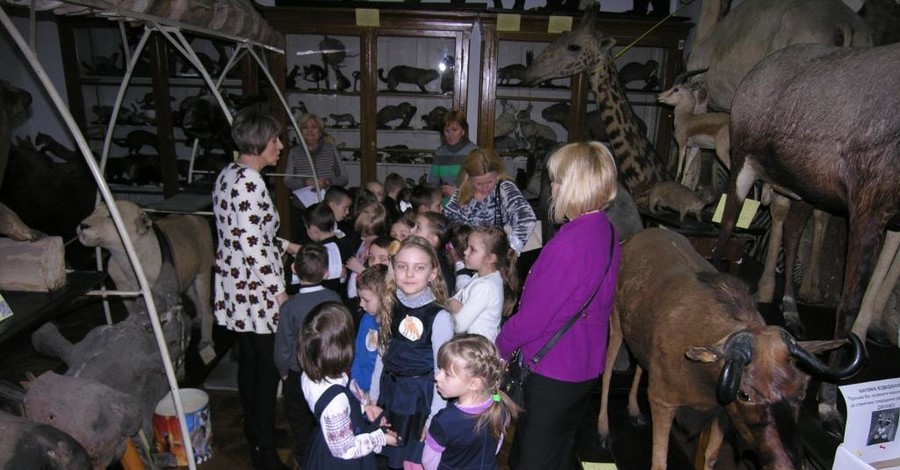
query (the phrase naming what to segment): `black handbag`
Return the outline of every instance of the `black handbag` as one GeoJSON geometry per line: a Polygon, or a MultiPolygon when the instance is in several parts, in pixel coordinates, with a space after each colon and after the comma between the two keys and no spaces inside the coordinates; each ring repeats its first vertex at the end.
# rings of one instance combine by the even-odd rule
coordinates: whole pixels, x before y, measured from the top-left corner
{"type": "Polygon", "coordinates": [[[595,297],[611,266],[614,249],[612,226],[610,225],[611,233],[609,255],[609,262],[603,277],[589,297],[578,310],[528,362],[524,359],[521,346],[515,349],[508,358],[501,383],[500,389],[516,403],[520,408],[524,408],[525,402],[525,390],[528,378],[535,366],[574,324],[595,297]]]}

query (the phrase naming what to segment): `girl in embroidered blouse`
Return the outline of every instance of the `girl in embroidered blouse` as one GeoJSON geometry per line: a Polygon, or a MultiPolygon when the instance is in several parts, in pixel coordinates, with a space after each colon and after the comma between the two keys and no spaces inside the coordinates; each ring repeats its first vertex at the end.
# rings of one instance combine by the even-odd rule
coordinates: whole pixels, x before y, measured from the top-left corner
{"type": "Polygon", "coordinates": [[[391,468],[401,468],[411,448],[408,443],[423,440],[425,426],[437,412],[445,407],[446,402],[436,391],[434,377],[437,366],[437,357],[440,347],[453,336],[451,315],[443,308],[447,298],[445,283],[441,275],[436,252],[428,241],[418,236],[411,236],[402,242],[389,267],[385,283],[385,293],[379,313],[379,349],[370,390],[370,399],[385,409],[385,416],[398,437],[398,447],[383,449],[391,468]]]}
{"type": "Polygon", "coordinates": [[[436,378],[438,392],[452,402],[446,408],[437,413],[427,430],[420,465],[409,461],[404,462],[404,469],[421,469],[456,468],[492,470],[497,468],[496,455],[500,449],[506,428],[520,410],[506,394],[499,390],[504,365],[494,344],[485,337],[475,334],[461,334],[441,346],[438,356],[439,371],[436,378]]]}
{"type": "Polygon", "coordinates": [[[312,310],[304,322],[298,348],[299,359],[303,372],[300,379],[303,393],[318,422],[318,429],[308,450],[302,468],[315,469],[377,469],[374,453],[380,452],[384,445],[396,445],[397,441],[393,433],[379,428],[384,424],[380,408],[370,404],[361,404],[360,398],[354,394],[348,386],[349,380],[346,371],[350,368],[354,354],[354,322],[349,310],[339,302],[332,301],[321,304],[312,310]]]}
{"type": "Polygon", "coordinates": [[[245,421],[245,435],[250,445],[253,467],[257,469],[287,469],[275,451],[275,402],[279,377],[274,360],[274,340],[278,322],[279,306],[288,299],[281,258],[285,253],[296,254],[299,246],[276,236],[281,221],[260,172],[263,168],[276,165],[283,146],[278,136],[282,129],[278,121],[253,109],[246,109],[235,117],[231,133],[240,155],[218,175],[213,192],[213,208],[218,238],[214,274],[215,297],[214,312],[217,323],[235,332],[240,350],[238,369],[238,384],[245,421]]]}
{"type": "Polygon", "coordinates": [[[493,226],[475,228],[469,236],[464,256],[466,267],[477,272],[471,282],[448,301],[448,310],[453,314],[456,333],[472,333],[484,336],[493,342],[499,333],[501,317],[511,314],[515,305],[518,287],[515,251],[509,247],[506,234],[501,228],[493,226]]]}

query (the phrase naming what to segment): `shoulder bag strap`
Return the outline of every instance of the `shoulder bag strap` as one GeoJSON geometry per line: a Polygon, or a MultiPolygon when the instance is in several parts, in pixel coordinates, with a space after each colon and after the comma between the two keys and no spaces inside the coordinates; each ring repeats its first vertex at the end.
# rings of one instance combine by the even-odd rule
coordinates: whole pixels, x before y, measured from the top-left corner
{"type": "Polygon", "coordinates": [[[504,224],[502,208],[502,201],[500,188],[500,184],[502,180],[498,180],[498,182],[495,188],[495,204],[494,225],[500,226],[502,228],[504,224]]]}
{"type": "Polygon", "coordinates": [[[611,222],[608,221],[610,229],[609,261],[603,276],[589,297],[582,305],[579,309],[554,335],[535,355],[531,360],[531,369],[533,369],[542,358],[561,338],[574,324],[595,297],[608,273],[612,263],[612,257],[614,253],[615,240],[614,231],[611,222]]]}

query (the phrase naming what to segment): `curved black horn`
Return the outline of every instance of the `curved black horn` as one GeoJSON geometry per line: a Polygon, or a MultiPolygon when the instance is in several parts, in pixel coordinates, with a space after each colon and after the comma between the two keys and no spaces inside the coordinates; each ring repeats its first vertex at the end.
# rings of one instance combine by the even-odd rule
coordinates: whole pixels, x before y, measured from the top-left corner
{"type": "Polygon", "coordinates": [[[850,359],[846,366],[842,368],[832,368],[811,353],[792,341],[790,343],[791,354],[796,358],[799,364],[813,376],[825,382],[839,382],[848,378],[854,375],[861,369],[864,364],[864,348],[860,339],[854,333],[849,333],[848,337],[850,349],[850,359]]]}
{"type": "Polygon", "coordinates": [[[704,73],[708,70],[708,67],[702,69],[690,71],[686,71],[678,75],[674,80],[673,85],[678,85],[686,82],[686,80],[692,76],[704,73]]]}
{"type": "Polygon", "coordinates": [[[725,349],[725,361],[718,380],[716,390],[716,397],[718,402],[724,406],[734,401],[738,391],[742,376],[743,367],[749,362],[752,355],[752,336],[748,333],[739,333],[734,335],[726,342],[725,349]]]}

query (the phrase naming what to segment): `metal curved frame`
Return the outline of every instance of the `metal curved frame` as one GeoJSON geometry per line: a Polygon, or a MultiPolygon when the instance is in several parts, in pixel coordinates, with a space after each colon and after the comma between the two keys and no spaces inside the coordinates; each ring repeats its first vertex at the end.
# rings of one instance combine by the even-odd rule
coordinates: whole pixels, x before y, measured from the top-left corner
{"type": "MultiPolygon", "coordinates": [[[[72,115],[37,56],[12,22],[4,9],[0,6],[0,21],[19,48],[59,112],[85,161],[98,187],[99,195],[106,204],[136,275],[160,353],[172,395],[182,435],[189,436],[183,405],[177,381],[163,333],[149,283],[111,192],[103,176],[103,169],[108,158],[113,133],[126,91],[139,57],[153,30],[158,31],[198,69],[231,125],[233,117],[218,89],[226,74],[245,50],[252,56],[268,79],[286,112],[290,116],[290,108],[260,55],[252,49],[254,45],[284,53],[272,47],[254,43],[248,40],[217,34],[213,31],[201,30],[201,34],[235,41],[237,45],[235,52],[216,83],[212,78],[182,34],[181,29],[197,31],[197,28],[179,24],[175,26],[161,24],[161,19],[129,12],[125,15],[146,21],[146,29],[133,54],[125,47],[128,64],[113,107],[113,111],[106,133],[99,166],[88,144],[72,115]]],[[[184,439],[189,469],[196,470],[194,451],[190,439],[184,439]]],[[[300,140],[312,168],[317,190],[319,189],[315,167],[305,142],[300,140]]],[[[129,292],[107,291],[106,295],[134,295],[129,292]]],[[[191,159],[191,170],[196,149],[196,140],[191,159]]],[[[291,120],[295,131],[300,135],[298,125],[291,120]]],[[[114,16],[121,21],[121,12],[113,12],[114,16]]],[[[107,322],[111,321],[107,308],[107,322]]]]}

